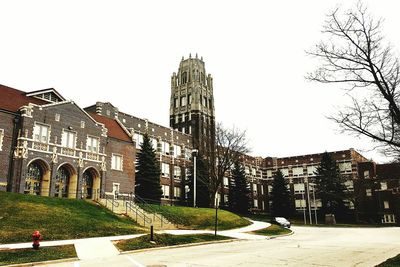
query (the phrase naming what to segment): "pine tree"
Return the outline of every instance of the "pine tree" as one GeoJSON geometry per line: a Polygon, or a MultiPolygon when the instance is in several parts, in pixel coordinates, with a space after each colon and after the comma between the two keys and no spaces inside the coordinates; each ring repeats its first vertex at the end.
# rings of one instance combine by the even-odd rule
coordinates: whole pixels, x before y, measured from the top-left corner
{"type": "Polygon", "coordinates": [[[162,192],[160,182],[160,166],[158,160],[157,160],[155,151],[152,146],[151,140],[146,133],[143,138],[143,142],[140,146],[142,150],[138,152],[137,159],[138,157],[137,163],[138,162],[136,169],[136,182],[135,194],[142,198],[146,200],[150,200],[157,203],[160,203],[162,195],[162,192]]]}
{"type": "Polygon", "coordinates": [[[343,214],[346,210],[343,200],[345,192],[345,188],[337,166],[335,160],[326,151],[322,156],[321,162],[315,174],[317,175],[315,180],[316,182],[316,191],[319,198],[320,196],[322,203],[322,210],[323,214],[334,214],[339,215],[343,214]]]}
{"type": "Polygon", "coordinates": [[[281,171],[279,170],[274,174],[273,181],[273,185],[271,193],[271,198],[272,204],[271,211],[271,215],[275,217],[288,217],[290,218],[293,214],[293,203],[291,195],[289,190],[287,186],[287,183],[281,171]]]}
{"type": "MultiPolygon", "coordinates": [[[[196,158],[196,207],[210,207],[210,199],[209,184],[210,182],[206,162],[202,156],[198,155],[196,158]]],[[[189,206],[193,206],[194,181],[193,177],[194,173],[193,165],[191,169],[188,182],[189,190],[187,197],[187,201],[189,206]]]]}
{"type": "Polygon", "coordinates": [[[232,211],[244,214],[248,213],[250,206],[250,191],[249,184],[246,179],[244,167],[237,160],[234,164],[234,168],[232,171],[232,176],[230,180],[229,189],[229,207],[232,211]]]}

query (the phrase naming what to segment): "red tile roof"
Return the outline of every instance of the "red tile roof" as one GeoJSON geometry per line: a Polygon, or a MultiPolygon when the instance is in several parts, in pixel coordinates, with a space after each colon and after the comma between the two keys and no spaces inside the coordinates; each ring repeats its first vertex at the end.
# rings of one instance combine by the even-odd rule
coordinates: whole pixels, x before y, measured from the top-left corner
{"type": "Polygon", "coordinates": [[[108,130],[108,136],[121,140],[129,142],[132,142],[132,140],[129,136],[122,128],[118,123],[116,120],[93,113],[89,113],[89,115],[93,117],[97,122],[103,123],[108,130]]]}
{"type": "Polygon", "coordinates": [[[31,97],[27,97],[25,92],[12,88],[2,85],[0,85],[0,109],[6,110],[8,111],[17,112],[22,106],[27,105],[31,103],[42,105],[42,104],[46,104],[48,103],[44,101],[36,98],[31,97]]]}

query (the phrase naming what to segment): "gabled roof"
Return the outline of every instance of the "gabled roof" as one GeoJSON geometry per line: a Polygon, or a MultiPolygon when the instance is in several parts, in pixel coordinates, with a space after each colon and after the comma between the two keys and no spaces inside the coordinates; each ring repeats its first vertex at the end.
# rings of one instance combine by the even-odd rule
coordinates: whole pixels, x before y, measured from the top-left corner
{"type": "Polygon", "coordinates": [[[47,88],[49,89],[44,89],[28,92],[30,93],[26,93],[27,96],[32,97],[38,98],[48,102],[61,102],[66,100],[64,97],[53,88],[47,88]],[[47,95],[47,99],[46,97],[47,95]]]}
{"type": "Polygon", "coordinates": [[[0,85],[0,109],[6,110],[8,111],[17,112],[21,107],[30,104],[28,103],[32,103],[40,105],[48,103],[48,102],[35,98],[27,96],[26,97],[26,92],[21,91],[13,88],[2,85],[0,85]]]}
{"type": "Polygon", "coordinates": [[[108,134],[109,137],[112,137],[116,139],[121,140],[128,142],[132,142],[132,140],[129,136],[122,128],[115,119],[113,119],[103,116],[93,113],[89,113],[90,117],[91,116],[97,121],[105,125],[105,126],[108,130],[107,134],[108,134]]]}

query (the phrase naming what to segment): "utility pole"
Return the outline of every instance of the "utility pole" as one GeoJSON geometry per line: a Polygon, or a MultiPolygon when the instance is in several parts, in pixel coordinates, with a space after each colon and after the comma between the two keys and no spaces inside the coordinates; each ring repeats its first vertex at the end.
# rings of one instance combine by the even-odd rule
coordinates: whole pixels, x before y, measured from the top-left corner
{"type": "Polygon", "coordinates": [[[193,207],[196,207],[196,196],[197,178],[197,160],[197,155],[198,151],[197,149],[193,149],[192,151],[194,168],[193,177],[193,182],[194,186],[193,191],[193,207]]]}

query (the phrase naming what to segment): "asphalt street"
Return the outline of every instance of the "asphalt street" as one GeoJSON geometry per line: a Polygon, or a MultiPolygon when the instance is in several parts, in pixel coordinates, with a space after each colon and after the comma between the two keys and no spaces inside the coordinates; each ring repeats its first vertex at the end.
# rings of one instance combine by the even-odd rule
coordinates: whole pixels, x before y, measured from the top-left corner
{"type": "Polygon", "coordinates": [[[156,250],[137,253],[132,253],[115,256],[50,265],[45,265],[62,267],[67,266],[81,267],[98,266],[134,266],[138,267],[149,266],[166,266],[171,267],[182,266],[191,266],[195,267],[206,266],[336,266],[375,266],[383,261],[400,253],[400,229],[392,227],[388,228],[357,228],[293,227],[294,235],[272,239],[258,240],[242,240],[233,242],[178,248],[156,250]]]}

